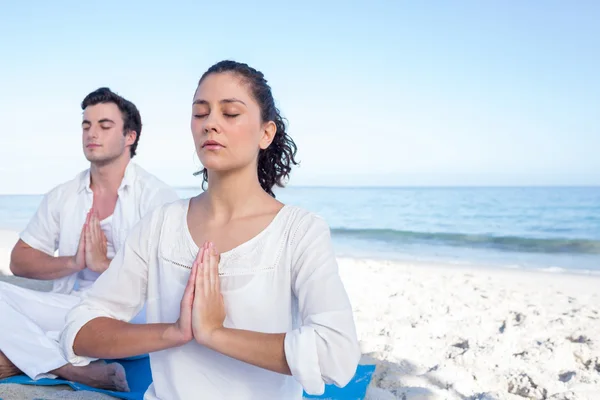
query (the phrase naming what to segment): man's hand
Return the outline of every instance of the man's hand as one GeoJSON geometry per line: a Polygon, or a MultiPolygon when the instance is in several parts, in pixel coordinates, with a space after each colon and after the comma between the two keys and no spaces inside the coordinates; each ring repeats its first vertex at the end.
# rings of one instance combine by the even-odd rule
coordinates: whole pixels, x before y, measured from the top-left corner
{"type": "Polygon", "coordinates": [[[85,235],[85,263],[87,268],[97,273],[102,273],[109,267],[110,261],[107,257],[107,241],[105,236],[100,227],[100,223],[97,212],[92,209],[88,215],[88,223],[86,224],[85,235]]]}
{"type": "Polygon", "coordinates": [[[89,218],[89,212],[87,217],[86,222],[82,228],[79,241],[77,253],[72,257],[71,266],[72,264],[74,270],[80,271],[86,268],[85,249],[85,235],[89,218]]]}

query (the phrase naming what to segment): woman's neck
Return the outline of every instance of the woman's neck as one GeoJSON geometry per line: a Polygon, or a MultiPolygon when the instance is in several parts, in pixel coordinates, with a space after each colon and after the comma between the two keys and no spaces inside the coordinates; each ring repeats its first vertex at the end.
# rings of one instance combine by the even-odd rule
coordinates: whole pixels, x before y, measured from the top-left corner
{"type": "Polygon", "coordinates": [[[256,168],[239,171],[229,172],[224,174],[218,173],[209,173],[208,188],[203,197],[207,213],[213,218],[220,220],[229,220],[255,214],[257,209],[263,204],[274,199],[263,190],[258,180],[256,168]]]}

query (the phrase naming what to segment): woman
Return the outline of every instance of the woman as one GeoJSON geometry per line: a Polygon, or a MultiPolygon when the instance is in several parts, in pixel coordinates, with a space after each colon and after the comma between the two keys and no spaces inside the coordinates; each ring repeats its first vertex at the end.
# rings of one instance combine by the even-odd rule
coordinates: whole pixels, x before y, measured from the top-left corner
{"type": "Polygon", "coordinates": [[[131,232],[122,250],[116,255],[109,268],[97,281],[85,300],[70,312],[60,341],[66,357],[73,365],[84,365],[96,358],[115,359],[150,353],[153,383],[144,396],[148,399],[263,399],[301,399],[303,389],[310,394],[322,394],[325,384],[346,385],[354,375],[360,355],[350,303],[339,276],[328,225],[320,218],[300,208],[283,204],[275,199],[272,189],[289,176],[297,147],[287,133],[263,74],[246,65],[225,60],[213,66],[202,76],[194,96],[191,127],[197,152],[204,167],[202,173],[207,189],[197,197],[179,201],[157,209],[131,232]],[[147,298],[147,325],[135,325],[127,323],[140,309],[147,298]]]}

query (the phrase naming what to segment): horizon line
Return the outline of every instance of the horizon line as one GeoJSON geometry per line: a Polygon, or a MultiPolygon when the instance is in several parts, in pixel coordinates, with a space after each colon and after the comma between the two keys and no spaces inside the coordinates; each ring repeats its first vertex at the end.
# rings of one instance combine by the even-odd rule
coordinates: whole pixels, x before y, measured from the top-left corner
{"type": "MultiPolygon", "coordinates": [[[[278,187],[273,188],[275,192],[287,189],[554,189],[558,188],[565,189],[574,188],[572,189],[587,188],[600,188],[600,184],[579,184],[562,184],[542,185],[531,184],[527,185],[290,185],[282,188],[278,187]]],[[[0,196],[34,196],[43,195],[47,193],[31,192],[22,193],[12,192],[0,192],[0,196]]],[[[201,190],[200,186],[184,186],[170,185],[174,190],[201,190]]]]}

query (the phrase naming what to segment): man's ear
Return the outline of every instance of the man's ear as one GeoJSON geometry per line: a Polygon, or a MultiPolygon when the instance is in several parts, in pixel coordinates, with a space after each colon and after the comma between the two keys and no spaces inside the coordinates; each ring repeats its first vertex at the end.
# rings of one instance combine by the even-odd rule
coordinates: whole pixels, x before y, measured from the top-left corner
{"type": "Polygon", "coordinates": [[[129,146],[133,145],[134,144],[137,137],[137,132],[132,130],[129,130],[125,135],[126,141],[126,145],[129,146]]]}

